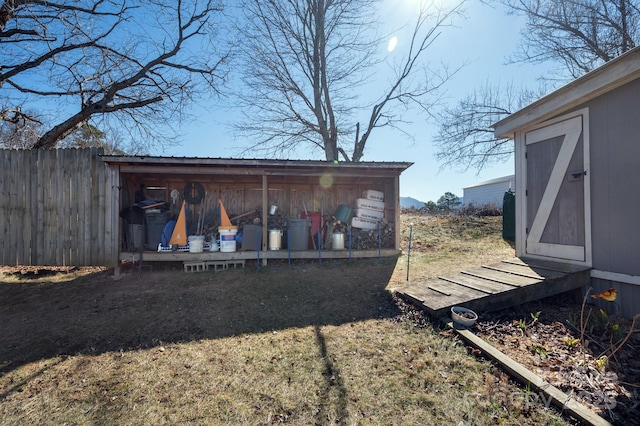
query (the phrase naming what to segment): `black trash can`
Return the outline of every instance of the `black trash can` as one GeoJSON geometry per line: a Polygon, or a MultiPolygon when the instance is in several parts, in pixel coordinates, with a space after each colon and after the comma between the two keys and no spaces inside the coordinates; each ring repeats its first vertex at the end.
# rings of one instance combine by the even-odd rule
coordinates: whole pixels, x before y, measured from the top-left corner
{"type": "Polygon", "coordinates": [[[159,212],[146,212],[145,216],[147,243],[147,247],[152,250],[156,250],[162,239],[162,235],[164,227],[170,218],[170,212],[164,211],[159,212]]]}

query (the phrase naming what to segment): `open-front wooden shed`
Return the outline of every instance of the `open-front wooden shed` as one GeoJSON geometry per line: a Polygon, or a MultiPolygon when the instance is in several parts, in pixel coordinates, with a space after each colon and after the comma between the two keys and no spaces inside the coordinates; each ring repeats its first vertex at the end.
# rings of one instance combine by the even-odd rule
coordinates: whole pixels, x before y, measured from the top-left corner
{"type": "Polygon", "coordinates": [[[413,163],[405,162],[383,162],[335,163],[323,161],[121,156],[103,156],[102,160],[118,176],[120,193],[118,201],[122,219],[121,226],[123,239],[119,253],[119,261],[136,260],[141,253],[139,241],[134,250],[125,240],[133,237],[127,230],[127,226],[140,220],[130,216],[128,210],[138,205],[142,195],[147,200],[164,202],[163,221],[178,214],[185,199],[188,234],[203,234],[208,241],[214,239],[220,220],[220,202],[240,235],[245,231],[234,252],[206,251],[195,253],[185,250],[158,250],[157,242],[148,239],[149,226],[142,253],[144,261],[206,261],[248,259],[307,258],[334,258],[388,256],[398,254],[400,245],[398,227],[400,214],[399,195],[400,174],[413,163]],[[331,247],[330,224],[335,222],[334,216],[347,210],[354,216],[359,214],[359,204],[369,193],[383,194],[383,201],[378,201],[380,220],[370,229],[351,228],[349,235],[345,235],[345,248],[337,251],[331,247]],[[309,243],[304,249],[289,250],[287,242],[287,224],[289,220],[307,217],[311,220],[309,243]],[[269,232],[274,229],[283,230],[280,250],[269,246],[269,232]],[[354,243],[359,237],[360,244],[349,247],[349,236],[354,243]],[[362,243],[363,233],[367,234],[368,245],[362,243]]]}
{"type": "Polygon", "coordinates": [[[51,150],[0,150],[1,179],[0,216],[0,264],[12,265],[83,266],[101,265],[116,268],[121,262],[142,259],[146,261],[202,261],[287,258],[325,258],[391,256],[399,253],[399,176],[412,162],[385,162],[335,163],[322,161],[155,157],[143,156],[105,156],[100,149],[55,149],[51,150]],[[198,233],[209,240],[216,232],[220,217],[220,201],[240,233],[247,224],[250,231],[233,252],[157,251],[165,223],[178,212],[186,198],[185,210],[189,234],[198,233]],[[367,209],[356,209],[368,194],[374,194],[372,202],[379,211],[370,212],[375,216],[358,218],[371,229],[353,228],[353,249],[335,250],[331,245],[331,226],[337,213],[346,222],[346,213],[366,216],[367,209]],[[286,227],[288,219],[298,219],[302,214],[310,218],[309,230],[320,229],[320,244],[315,244],[310,236],[291,252],[287,246],[286,227]],[[280,250],[269,250],[268,233],[271,227],[283,232],[280,250]],[[143,229],[148,221],[153,225],[147,230],[143,229]]]}

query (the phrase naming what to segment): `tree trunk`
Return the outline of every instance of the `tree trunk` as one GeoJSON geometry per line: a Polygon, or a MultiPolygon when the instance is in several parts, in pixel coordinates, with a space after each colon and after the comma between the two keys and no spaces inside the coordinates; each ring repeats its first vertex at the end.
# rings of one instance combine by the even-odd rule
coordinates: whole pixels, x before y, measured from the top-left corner
{"type": "Polygon", "coordinates": [[[54,149],[58,142],[75,131],[79,127],[90,117],[89,113],[84,110],[55,126],[41,136],[33,147],[35,149],[54,149]]]}

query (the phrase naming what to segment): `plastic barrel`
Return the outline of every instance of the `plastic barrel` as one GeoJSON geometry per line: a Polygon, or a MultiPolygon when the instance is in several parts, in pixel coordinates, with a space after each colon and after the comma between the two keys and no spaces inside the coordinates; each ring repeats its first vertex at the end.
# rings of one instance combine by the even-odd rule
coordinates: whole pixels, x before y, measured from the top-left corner
{"type": "Polygon", "coordinates": [[[310,232],[311,221],[307,219],[288,219],[287,225],[289,240],[289,250],[307,250],[310,232]]]}
{"type": "MultiPolygon", "coordinates": [[[[320,212],[304,212],[300,215],[302,219],[309,219],[311,222],[311,226],[310,233],[306,234],[311,238],[317,238],[317,233],[322,227],[322,216],[320,212]]],[[[308,247],[314,246],[310,239],[308,247]]],[[[324,232],[322,236],[324,237],[324,232]]]]}

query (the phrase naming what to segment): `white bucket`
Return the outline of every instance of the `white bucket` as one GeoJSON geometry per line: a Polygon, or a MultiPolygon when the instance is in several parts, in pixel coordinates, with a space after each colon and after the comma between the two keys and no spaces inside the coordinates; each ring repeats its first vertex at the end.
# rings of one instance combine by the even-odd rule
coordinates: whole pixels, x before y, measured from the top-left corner
{"type": "Polygon", "coordinates": [[[342,250],[345,248],[344,243],[344,233],[338,232],[332,234],[332,249],[335,250],[342,250]]]}
{"type": "Polygon", "coordinates": [[[280,250],[281,248],[281,244],[282,230],[278,229],[270,229],[269,232],[269,247],[268,245],[269,250],[280,250]]]}
{"type": "Polygon", "coordinates": [[[220,252],[236,252],[236,242],[235,238],[238,231],[238,229],[236,226],[228,227],[224,227],[220,226],[218,229],[220,236],[220,252]]]}
{"type": "Polygon", "coordinates": [[[189,252],[192,253],[202,253],[203,251],[204,245],[204,241],[205,237],[203,236],[189,236],[188,238],[189,252]]]}

